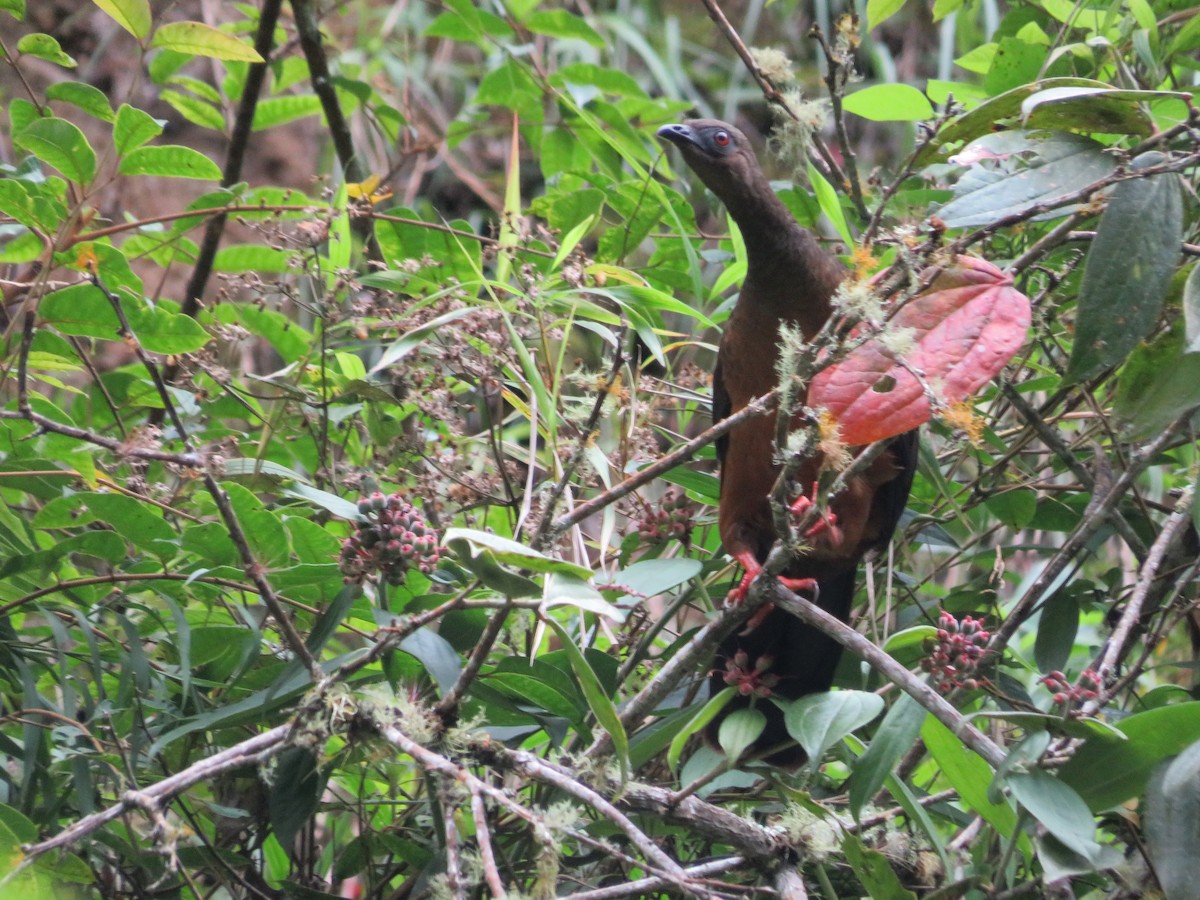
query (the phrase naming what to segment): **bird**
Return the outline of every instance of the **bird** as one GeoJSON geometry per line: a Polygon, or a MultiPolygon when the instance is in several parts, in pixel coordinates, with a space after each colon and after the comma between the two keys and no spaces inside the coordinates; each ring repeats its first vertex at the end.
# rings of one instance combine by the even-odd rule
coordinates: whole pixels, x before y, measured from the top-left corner
{"type": "MultiPolygon", "coordinates": [[[[733,125],[710,118],[663,125],[656,134],[677,148],[694,174],[723,204],[740,231],[745,245],[747,268],[742,287],[721,335],[713,376],[712,413],[714,425],[777,387],[781,326],[791,326],[810,342],[831,316],[833,295],[848,273],[844,265],[799,224],[773,190],[747,137],[733,125]]],[[[769,606],[719,646],[709,678],[713,694],[731,684],[737,695],[707,727],[708,742],[715,744],[721,721],[736,709],[753,705],[765,714],[765,727],[748,752],[779,768],[794,768],[805,763],[805,752],[789,738],[782,710],[767,697],[791,700],[830,689],[842,648],[835,640],[783,610],[769,606]]],[[[807,551],[793,557],[780,580],[788,587],[811,595],[821,607],[845,623],[851,610],[859,564],[866,554],[887,547],[907,501],[916,465],[917,431],[897,435],[877,458],[828,501],[828,508],[805,535],[807,551]]],[[[726,602],[742,602],[778,537],[769,498],[780,470],[775,454],[775,414],[744,421],[715,442],[720,474],[718,529],[724,549],[745,571],[726,602]]],[[[824,460],[819,453],[806,460],[797,474],[796,485],[816,486],[824,460]]],[[[800,514],[816,500],[801,489],[792,509],[800,514]]]]}

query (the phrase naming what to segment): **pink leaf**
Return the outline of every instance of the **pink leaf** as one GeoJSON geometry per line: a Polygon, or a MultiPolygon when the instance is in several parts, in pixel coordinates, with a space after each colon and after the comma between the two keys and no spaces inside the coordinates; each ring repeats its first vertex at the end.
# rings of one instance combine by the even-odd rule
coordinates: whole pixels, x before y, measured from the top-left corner
{"type": "Polygon", "coordinates": [[[933,413],[926,390],[913,372],[919,372],[940,407],[967,399],[995,376],[1023,345],[1031,318],[1030,299],[1015,289],[1011,278],[986,260],[960,255],[955,264],[938,275],[927,291],[907,303],[886,327],[890,334],[911,337],[911,345],[900,353],[906,367],[878,340],[872,340],[851,352],[844,360],[819,372],[809,388],[808,402],[811,407],[826,409],[839,426],[841,440],[850,446],[862,445],[903,433],[928,421],[933,413]]]}

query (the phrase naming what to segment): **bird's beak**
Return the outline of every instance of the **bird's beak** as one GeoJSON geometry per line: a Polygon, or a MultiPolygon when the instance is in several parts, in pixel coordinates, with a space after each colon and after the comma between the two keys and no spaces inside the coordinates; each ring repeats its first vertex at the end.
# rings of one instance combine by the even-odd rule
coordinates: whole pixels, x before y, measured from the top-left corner
{"type": "Polygon", "coordinates": [[[680,147],[693,146],[697,144],[695,132],[689,125],[680,123],[664,125],[657,132],[657,136],[668,141],[680,147]]]}

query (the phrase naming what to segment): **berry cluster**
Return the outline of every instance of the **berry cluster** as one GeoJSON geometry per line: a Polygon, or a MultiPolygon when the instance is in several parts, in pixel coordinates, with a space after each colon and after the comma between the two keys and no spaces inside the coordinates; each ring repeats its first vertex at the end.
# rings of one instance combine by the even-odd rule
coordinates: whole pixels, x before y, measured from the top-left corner
{"type": "Polygon", "coordinates": [[[338,564],[347,581],[361,582],[378,571],[392,585],[403,584],[408,569],[415,568],[426,576],[433,571],[445,549],[438,546],[438,535],[423,519],[418,510],[398,494],[386,496],[379,491],[359,500],[358,509],[364,518],[356,524],[356,532],[343,542],[338,564]]]}
{"type": "Polygon", "coordinates": [[[936,641],[928,640],[926,649],[929,655],[922,661],[922,668],[930,674],[930,684],[944,695],[956,688],[973,689],[978,688],[982,679],[979,672],[991,633],[983,628],[984,620],[965,615],[960,623],[949,612],[942,611],[939,617],[936,641]]]}
{"type": "Polygon", "coordinates": [[[751,669],[747,652],[739,650],[731,658],[727,658],[725,664],[726,671],[723,676],[725,683],[735,687],[742,696],[753,696],[763,698],[771,696],[772,690],[779,682],[779,677],[768,671],[775,662],[774,656],[767,654],[761,655],[756,659],[751,669]]]}
{"type": "Polygon", "coordinates": [[[652,543],[661,543],[673,538],[686,544],[690,538],[693,523],[694,507],[681,489],[669,488],[663,494],[656,510],[647,505],[642,518],[638,523],[639,534],[643,540],[652,543]]]}
{"type": "Polygon", "coordinates": [[[1060,671],[1055,670],[1041,680],[1054,693],[1053,698],[1054,704],[1075,706],[1087,701],[1098,699],[1101,683],[1101,678],[1095,670],[1088,668],[1082,672],[1077,683],[1073,685],[1068,682],[1065,675],[1060,671]]]}

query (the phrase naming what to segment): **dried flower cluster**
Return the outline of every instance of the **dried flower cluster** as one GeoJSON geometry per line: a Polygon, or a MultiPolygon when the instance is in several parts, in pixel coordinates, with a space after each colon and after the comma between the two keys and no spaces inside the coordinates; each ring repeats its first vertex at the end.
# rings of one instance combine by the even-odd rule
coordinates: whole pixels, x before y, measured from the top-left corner
{"type": "Polygon", "coordinates": [[[759,655],[751,668],[748,654],[740,650],[726,660],[726,670],[723,677],[726,684],[735,687],[742,696],[753,696],[761,698],[771,697],[773,688],[779,683],[779,677],[768,672],[775,660],[774,656],[767,654],[759,655]]]}
{"type": "Polygon", "coordinates": [[[359,500],[358,509],[364,518],[357,524],[356,531],[343,544],[339,560],[339,566],[346,580],[361,582],[376,573],[381,573],[390,585],[403,584],[408,570],[414,568],[427,575],[433,571],[445,549],[438,545],[438,534],[424,520],[417,509],[397,494],[386,496],[379,491],[359,500]]]}
{"type": "Polygon", "coordinates": [[[658,502],[657,508],[647,504],[642,517],[638,523],[638,532],[642,539],[650,543],[663,543],[671,539],[679,540],[686,545],[690,540],[695,510],[694,506],[681,489],[672,487],[666,490],[658,502]]]}
{"type": "Polygon", "coordinates": [[[1082,672],[1076,684],[1072,685],[1061,671],[1055,670],[1042,679],[1042,683],[1054,692],[1053,698],[1054,704],[1074,706],[1084,702],[1097,699],[1101,685],[1101,678],[1095,670],[1088,668],[1082,672]]]}
{"type": "Polygon", "coordinates": [[[927,643],[928,656],[922,660],[922,668],[930,674],[930,683],[941,693],[946,694],[955,688],[974,689],[980,686],[982,678],[979,673],[991,633],[984,628],[984,620],[965,615],[960,623],[949,612],[942,611],[939,617],[937,637],[927,643]]]}

